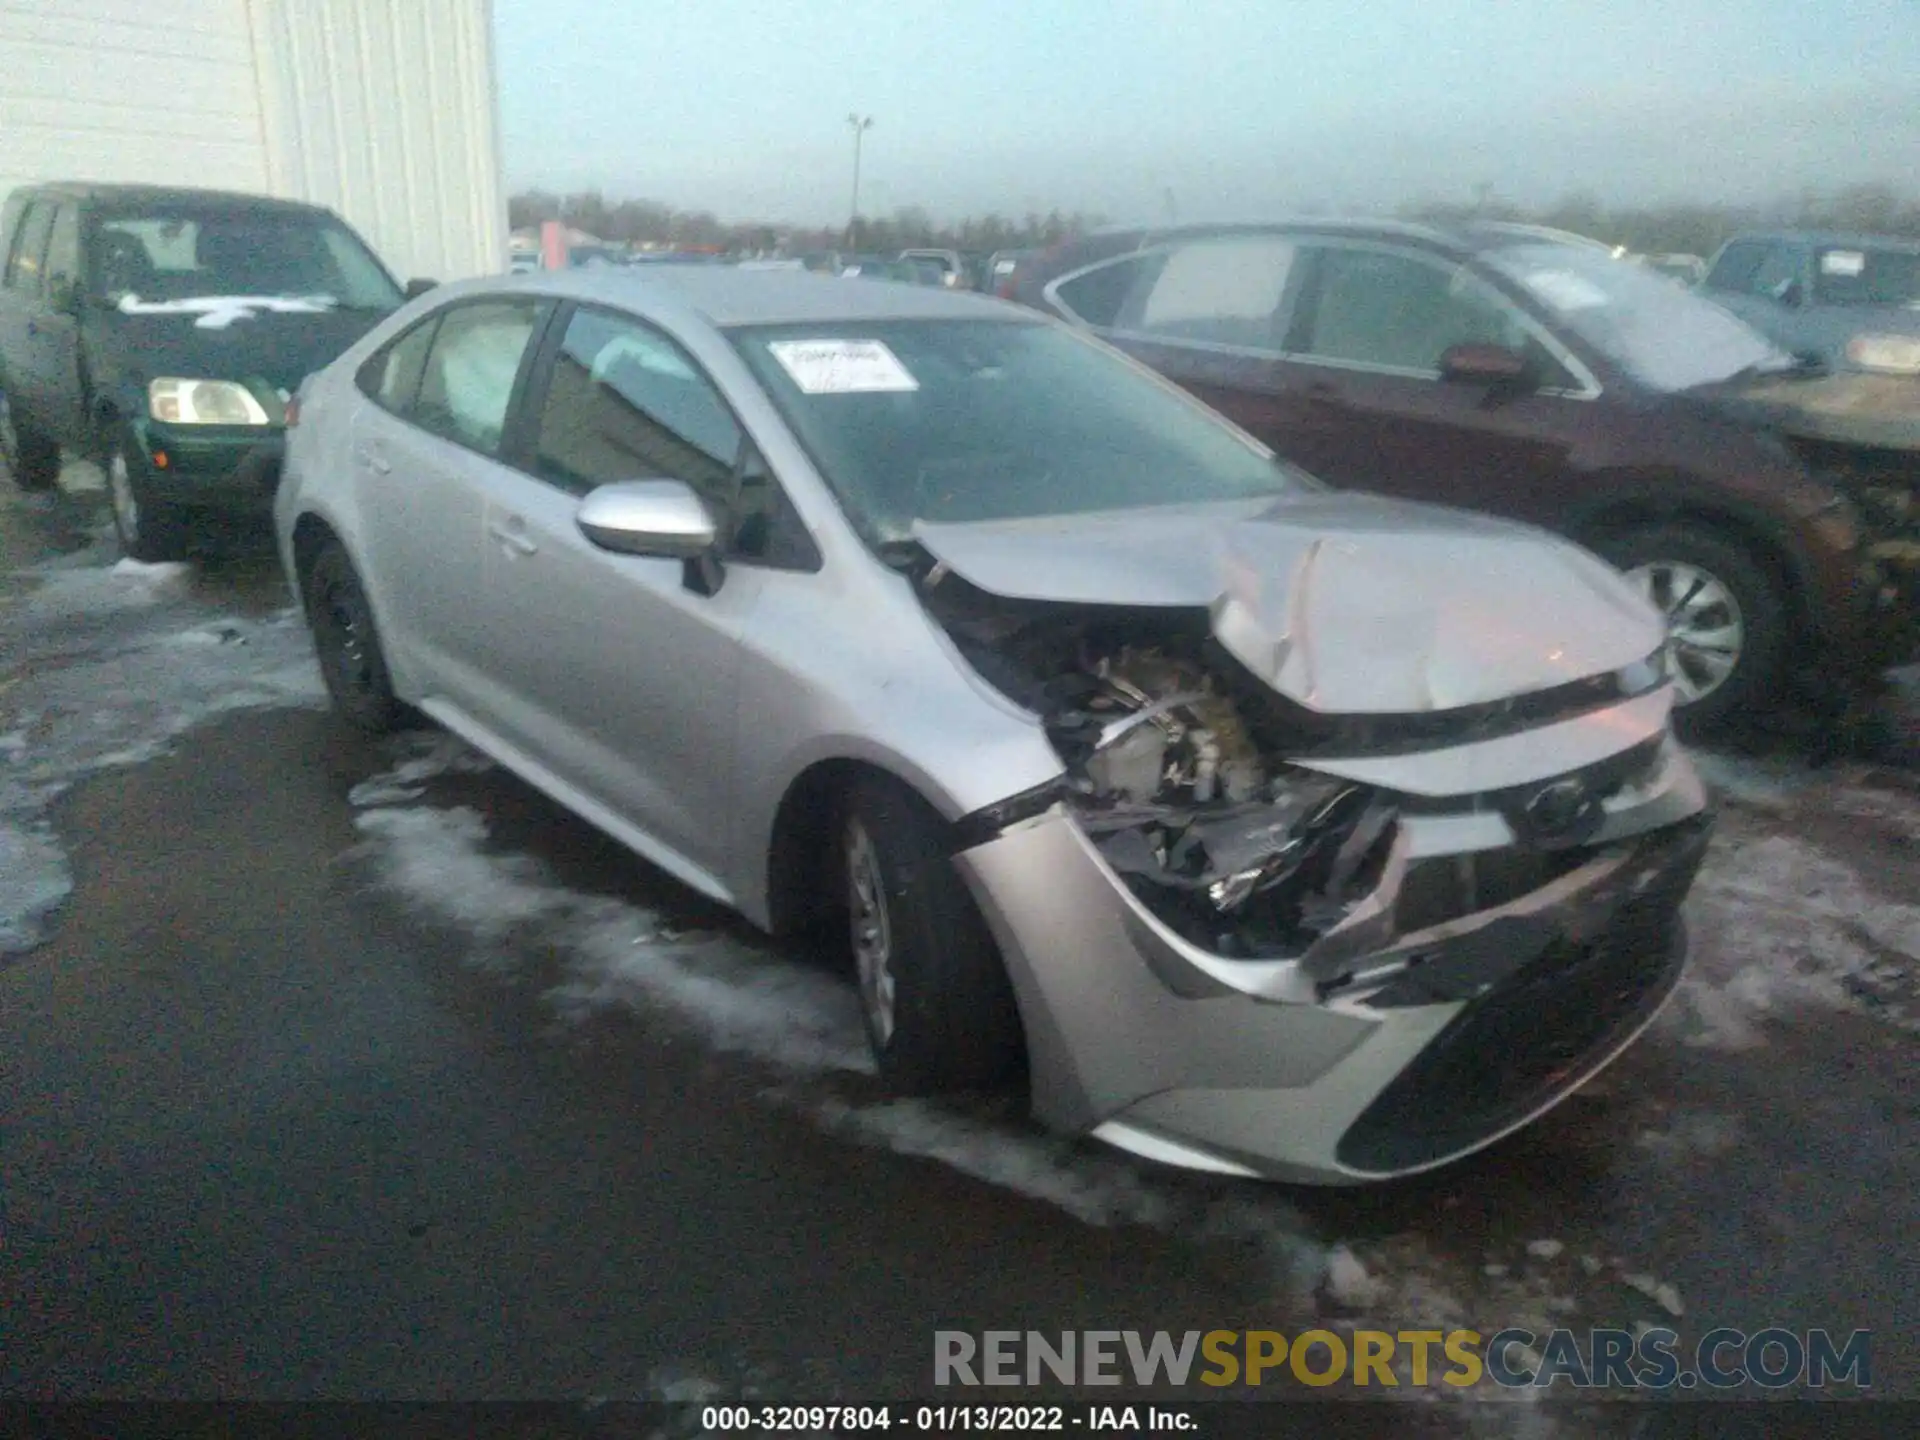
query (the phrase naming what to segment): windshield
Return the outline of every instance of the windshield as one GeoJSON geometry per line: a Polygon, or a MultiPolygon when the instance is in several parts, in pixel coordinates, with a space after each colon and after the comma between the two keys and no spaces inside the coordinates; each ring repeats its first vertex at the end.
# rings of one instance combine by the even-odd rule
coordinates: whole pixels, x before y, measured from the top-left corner
{"type": "Polygon", "coordinates": [[[907,539],[916,520],[966,522],[1247,498],[1310,484],[1203,409],[1063,326],[1000,320],[903,320],[740,329],[730,337],[813,457],[858,529],[876,544],[907,539]]]}
{"type": "Polygon", "coordinates": [[[1564,245],[1540,244],[1499,249],[1487,256],[1491,263],[1515,280],[1571,330],[1646,385],[1670,392],[1720,382],[1745,373],[1792,368],[1793,359],[1732,313],[1661,276],[1604,252],[1564,245]]]}
{"type": "Polygon", "coordinates": [[[90,293],[103,303],[162,302],[222,296],[272,296],[324,302],[341,309],[387,311],[398,307],[404,298],[382,266],[345,225],[312,214],[247,211],[234,213],[184,212],[171,214],[144,210],[137,214],[104,217],[96,223],[90,246],[90,293]]]}
{"type": "Polygon", "coordinates": [[[1819,304],[1841,306],[1880,306],[1920,308],[1920,251],[1858,249],[1833,247],[1820,250],[1816,268],[1815,301],[1819,304]]]}

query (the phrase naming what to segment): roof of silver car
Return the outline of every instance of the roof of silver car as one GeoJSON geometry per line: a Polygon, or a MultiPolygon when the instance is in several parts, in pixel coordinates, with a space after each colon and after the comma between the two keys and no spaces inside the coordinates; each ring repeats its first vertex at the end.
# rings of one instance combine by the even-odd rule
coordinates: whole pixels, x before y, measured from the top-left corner
{"type": "Polygon", "coordinates": [[[997,300],[965,292],[871,280],[833,278],[801,271],[744,270],[724,265],[655,265],[629,268],[584,269],[513,277],[522,284],[583,300],[598,299],[617,304],[668,295],[720,327],[768,324],[906,319],[992,319],[1036,321],[1035,313],[997,300]]]}

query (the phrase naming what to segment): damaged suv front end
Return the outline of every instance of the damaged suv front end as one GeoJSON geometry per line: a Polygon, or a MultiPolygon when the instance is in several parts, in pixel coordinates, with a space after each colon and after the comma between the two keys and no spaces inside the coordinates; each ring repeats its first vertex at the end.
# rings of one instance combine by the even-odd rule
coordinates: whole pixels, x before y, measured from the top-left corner
{"type": "Polygon", "coordinates": [[[1680,909],[1712,827],[1703,788],[1673,739],[1659,627],[1597,562],[1561,543],[1496,523],[1347,496],[1240,512],[1081,517],[1070,532],[1052,523],[921,527],[920,598],[972,669],[1042,721],[1064,764],[1060,778],[966,817],[957,828],[956,861],[988,919],[1021,1000],[1038,1118],[1161,1161],[1229,1173],[1336,1184],[1414,1173],[1479,1149],[1543,1113],[1625,1050],[1671,994],[1687,954],[1680,909]],[[1489,606],[1502,578],[1517,586],[1513,610],[1489,606]],[[1143,584],[1138,557],[1171,554],[1143,584]]]}

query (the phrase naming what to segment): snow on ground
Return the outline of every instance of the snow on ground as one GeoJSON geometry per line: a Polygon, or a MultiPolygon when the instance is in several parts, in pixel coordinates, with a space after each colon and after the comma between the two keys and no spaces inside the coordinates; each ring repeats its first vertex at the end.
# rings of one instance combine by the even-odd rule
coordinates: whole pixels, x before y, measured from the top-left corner
{"type": "Polygon", "coordinates": [[[1750,1049],[1764,1043],[1764,1021],[1808,1004],[1865,1011],[1907,1029],[1920,1028],[1915,992],[1920,970],[1920,907],[1892,901],[1874,891],[1854,869],[1797,834],[1767,832],[1728,816],[1687,903],[1694,955],[1674,1005],[1662,1020],[1668,1033],[1678,1028],[1688,1043],[1723,1049],[1750,1049]]]}
{"type": "Polygon", "coordinates": [[[0,955],[22,952],[45,940],[50,919],[72,889],[67,860],[46,818],[47,807],[68,785],[105,768],[142,762],[164,752],[178,735],[218,714],[247,708],[323,704],[324,694],[305,631],[290,610],[264,618],[225,615],[192,593],[192,566],[122,563],[109,568],[49,566],[10,577],[11,592],[0,604],[0,651],[10,662],[0,674],[0,955]]]}

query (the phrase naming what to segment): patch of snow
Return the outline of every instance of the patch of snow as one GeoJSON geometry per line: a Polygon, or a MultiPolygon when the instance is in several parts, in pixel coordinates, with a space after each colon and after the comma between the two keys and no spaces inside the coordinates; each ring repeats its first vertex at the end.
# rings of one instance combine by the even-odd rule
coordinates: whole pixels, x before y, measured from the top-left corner
{"type": "Polygon", "coordinates": [[[193,567],[185,562],[143,562],[131,557],[122,557],[106,572],[114,576],[137,579],[156,586],[178,582],[191,578],[193,567]]]}
{"type": "Polygon", "coordinates": [[[1672,1316],[1679,1317],[1684,1314],[1684,1306],[1676,1288],[1669,1283],[1661,1282],[1651,1275],[1643,1273],[1635,1273],[1622,1276],[1623,1283],[1655,1301],[1672,1316]]]}
{"type": "Polygon", "coordinates": [[[37,807],[26,804],[23,796],[8,796],[12,804],[0,799],[0,955],[23,952],[43,942],[51,916],[70,897],[73,881],[66,857],[37,807]]]}
{"type": "Polygon", "coordinates": [[[59,478],[59,487],[70,493],[83,494],[104,492],[107,487],[106,475],[98,464],[90,460],[70,459],[63,465],[59,478]]]}
{"type": "Polygon", "coordinates": [[[1727,1153],[1739,1143],[1742,1131],[1737,1118],[1694,1109],[1682,1109],[1669,1116],[1664,1129],[1645,1129],[1636,1136],[1636,1144],[1641,1148],[1665,1155],[1699,1154],[1711,1156],[1727,1153]]]}
{"type": "Polygon", "coordinates": [[[1527,1254],[1531,1257],[1546,1260],[1551,1260],[1559,1256],[1565,1248],[1562,1242],[1552,1239],[1540,1239],[1528,1242],[1526,1248],[1527,1254]]]}
{"type": "Polygon", "coordinates": [[[1328,1295],[1337,1304],[1355,1310],[1365,1310],[1378,1303],[1383,1287],[1346,1245],[1336,1245],[1328,1252],[1325,1283],[1328,1295]]]}
{"type": "Polygon", "coordinates": [[[1747,1049],[1762,1044],[1761,1020],[1805,1003],[1862,1010],[1915,1029],[1914,988],[1920,969],[1920,908],[1888,901],[1872,891],[1852,868],[1793,835],[1775,834],[1752,839],[1734,835],[1715,842],[1687,904],[1694,956],[1665,1023],[1685,1028],[1688,1042],[1712,1048],[1747,1049]]]}
{"type": "Polygon", "coordinates": [[[380,774],[356,785],[349,792],[349,803],[358,808],[393,805],[421,798],[425,793],[424,782],[450,774],[482,774],[495,768],[492,762],[457,738],[444,732],[429,732],[425,734],[407,736],[414,753],[380,774]]]}
{"type": "Polygon", "coordinates": [[[430,914],[464,929],[485,946],[498,948],[510,939],[545,940],[566,954],[569,973],[550,998],[563,1017],[580,1019],[612,1006],[660,1005],[691,1023],[714,1045],[793,1070],[872,1073],[853,986],[805,969],[776,954],[724,935],[664,932],[655,912],[617,899],[580,893],[557,882],[532,856],[488,853],[486,821],[471,808],[366,808],[355,818],[384,884],[430,914]]]}

